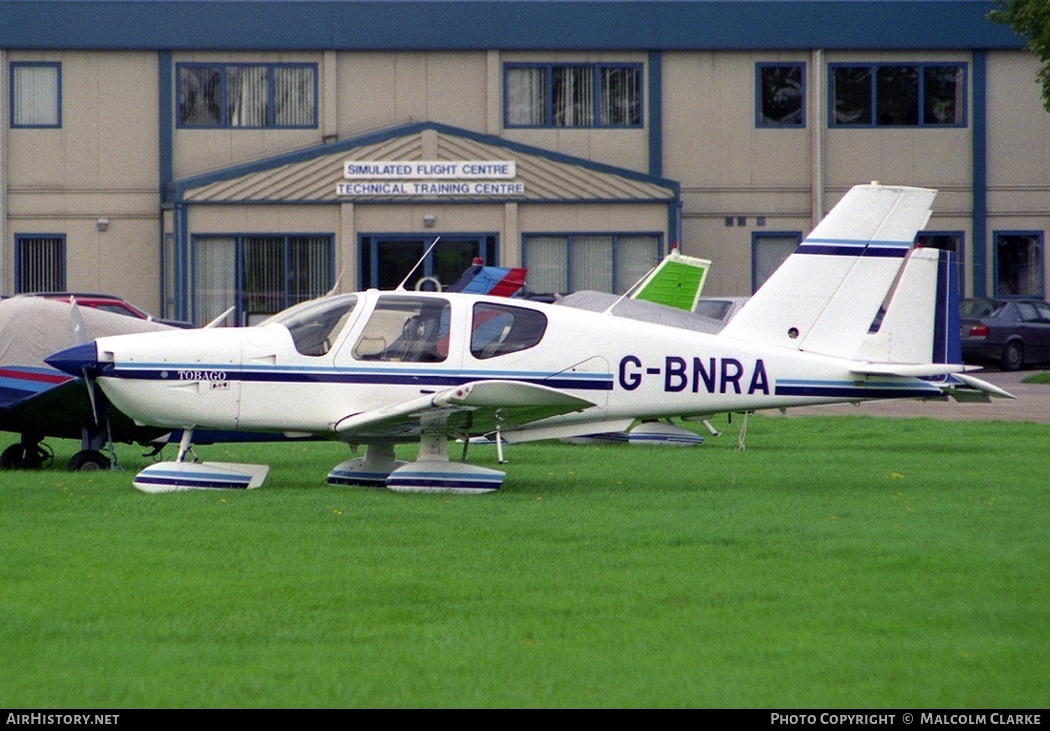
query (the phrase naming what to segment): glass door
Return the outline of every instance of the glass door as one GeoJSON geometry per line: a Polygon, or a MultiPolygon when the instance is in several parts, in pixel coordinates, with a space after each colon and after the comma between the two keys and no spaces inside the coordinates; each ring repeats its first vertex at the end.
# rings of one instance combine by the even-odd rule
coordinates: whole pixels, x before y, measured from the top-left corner
{"type": "Polygon", "coordinates": [[[359,242],[361,288],[395,289],[404,281],[406,289],[432,290],[443,289],[454,283],[471,265],[475,258],[481,258],[485,265],[497,265],[497,236],[493,234],[462,234],[453,233],[430,236],[387,234],[361,234],[359,242]],[[431,248],[436,238],[439,242],[431,248]]]}

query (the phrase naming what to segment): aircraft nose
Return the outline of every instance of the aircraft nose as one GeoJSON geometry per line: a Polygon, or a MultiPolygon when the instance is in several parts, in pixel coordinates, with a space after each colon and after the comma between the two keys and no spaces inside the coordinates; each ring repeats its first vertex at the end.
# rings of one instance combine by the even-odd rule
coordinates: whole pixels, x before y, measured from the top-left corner
{"type": "Polygon", "coordinates": [[[96,345],[94,341],[70,347],[53,354],[44,360],[47,364],[61,371],[77,377],[83,377],[85,367],[89,375],[99,375],[102,364],[98,361],[96,345]]]}

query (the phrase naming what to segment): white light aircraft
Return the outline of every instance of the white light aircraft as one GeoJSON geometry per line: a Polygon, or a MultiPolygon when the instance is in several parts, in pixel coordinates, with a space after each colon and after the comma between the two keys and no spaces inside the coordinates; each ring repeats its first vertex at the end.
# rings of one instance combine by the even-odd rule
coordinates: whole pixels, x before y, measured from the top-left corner
{"type": "Polygon", "coordinates": [[[379,486],[399,491],[481,493],[499,489],[505,473],[448,459],[448,440],[491,435],[500,443],[626,430],[636,419],[689,417],[871,399],[982,398],[1010,395],[965,373],[959,354],[956,270],[950,252],[914,247],[912,241],[928,220],[935,190],[873,184],[854,187],[719,334],[707,334],[560,306],[479,295],[376,290],[332,296],[300,304],[255,327],[177,331],[101,338],[57,353],[47,362],[98,384],[117,408],[142,424],[186,430],[176,461],[152,465],[136,475],[134,486],[149,493],[194,488],[254,487],[261,483],[267,467],[186,461],[194,429],[260,431],[328,438],[366,447],[365,456],[343,462],[329,473],[328,483],[379,486]],[[408,463],[395,460],[395,443],[420,442],[418,460],[408,463]]]}

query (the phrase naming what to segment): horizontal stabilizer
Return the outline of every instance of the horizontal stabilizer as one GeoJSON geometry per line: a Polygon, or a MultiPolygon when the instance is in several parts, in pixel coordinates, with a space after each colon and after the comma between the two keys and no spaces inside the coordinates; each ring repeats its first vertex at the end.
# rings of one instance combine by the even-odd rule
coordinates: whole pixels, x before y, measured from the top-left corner
{"type": "Polygon", "coordinates": [[[912,251],[876,325],[866,336],[856,355],[856,360],[880,363],[919,363],[958,364],[962,362],[961,343],[959,336],[957,262],[952,251],[917,248],[912,251]]]}
{"type": "Polygon", "coordinates": [[[988,382],[965,373],[956,373],[951,377],[957,379],[970,388],[980,391],[993,397],[1001,398],[1016,399],[1014,395],[1003,389],[988,382]]]}
{"type": "Polygon", "coordinates": [[[962,364],[928,363],[907,364],[902,363],[863,363],[850,368],[851,373],[867,376],[888,376],[911,377],[932,377],[959,373],[966,369],[962,364]]]}

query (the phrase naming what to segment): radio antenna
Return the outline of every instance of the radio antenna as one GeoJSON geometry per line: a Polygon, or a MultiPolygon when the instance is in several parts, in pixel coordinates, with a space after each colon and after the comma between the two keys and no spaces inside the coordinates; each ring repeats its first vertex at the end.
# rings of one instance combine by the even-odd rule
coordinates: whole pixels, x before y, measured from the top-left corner
{"type": "Polygon", "coordinates": [[[440,236],[437,236],[426,250],[424,254],[410,270],[402,281],[398,286],[395,291],[404,291],[407,281],[413,274],[423,263],[432,250],[440,240],[440,236]]]}

